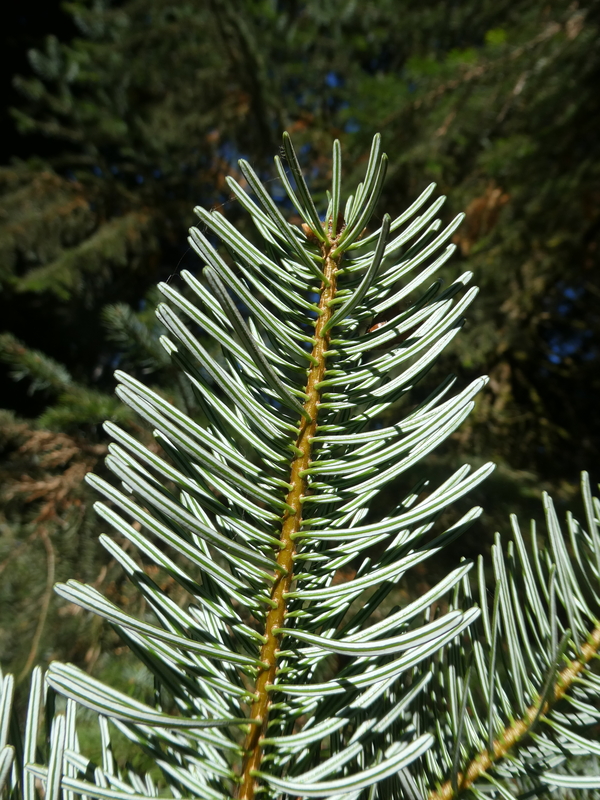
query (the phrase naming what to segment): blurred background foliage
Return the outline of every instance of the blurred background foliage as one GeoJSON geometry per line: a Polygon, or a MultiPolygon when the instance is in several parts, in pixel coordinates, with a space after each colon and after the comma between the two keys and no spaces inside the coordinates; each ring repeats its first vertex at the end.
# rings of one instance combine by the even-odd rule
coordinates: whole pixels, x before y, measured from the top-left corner
{"type": "MultiPolygon", "coordinates": [[[[149,442],[149,435],[113,397],[113,369],[126,368],[190,413],[197,413],[192,395],[163,355],[153,314],[155,282],[164,279],[180,287],[179,270],[201,268],[185,244],[194,204],[217,208],[236,224],[246,224],[224,181],[244,155],[257,165],[277,201],[286,206],[271,163],[283,129],[291,131],[317,196],[322,198],[329,176],[332,137],[342,139],[348,191],[359,181],[373,132],[381,131],[391,164],[385,191],[385,209],[396,215],[433,179],[448,197],[444,218],[465,209],[466,219],[455,239],[458,251],[445,277],[470,269],[482,290],[463,333],[442,359],[432,380],[454,371],[461,386],[483,372],[492,378],[473,415],[429,466],[433,476],[464,459],[476,464],[492,458],[500,467],[474,499],[487,509],[482,522],[456,550],[469,556],[486,549],[511,510],[529,518],[544,487],[564,506],[572,497],[580,468],[597,477],[599,369],[600,49],[598,2],[395,0],[96,0],[38,5],[26,0],[11,7],[4,43],[4,147],[0,177],[1,390],[0,647],[3,663],[25,679],[33,663],[60,657],[93,669],[110,669],[118,638],[82,611],[58,603],[50,592],[53,581],[78,576],[123,604],[137,602],[96,540],[101,528],[82,478],[90,469],[101,470],[106,447],[101,421],[114,418],[149,442]]],[[[413,576],[412,590],[426,588],[437,576],[430,572],[413,576]]]]}

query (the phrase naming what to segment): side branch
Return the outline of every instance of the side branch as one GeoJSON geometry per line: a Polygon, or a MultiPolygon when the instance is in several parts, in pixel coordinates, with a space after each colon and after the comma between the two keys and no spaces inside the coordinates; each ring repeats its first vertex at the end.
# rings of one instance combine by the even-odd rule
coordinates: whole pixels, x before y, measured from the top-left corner
{"type": "Polygon", "coordinates": [[[453,790],[452,781],[447,781],[439,789],[430,791],[428,800],[452,800],[471,787],[476,780],[493,768],[495,763],[507,756],[511,749],[520,745],[527,736],[535,720],[547,715],[553,706],[564,697],[573,683],[591,660],[597,655],[600,648],[600,623],[590,635],[588,642],[584,645],[579,659],[571,661],[558,675],[551,698],[542,704],[542,697],[529,707],[523,716],[507,727],[493,744],[493,752],[484,749],[472,760],[464,773],[459,773],[456,780],[457,792],[453,790]]]}

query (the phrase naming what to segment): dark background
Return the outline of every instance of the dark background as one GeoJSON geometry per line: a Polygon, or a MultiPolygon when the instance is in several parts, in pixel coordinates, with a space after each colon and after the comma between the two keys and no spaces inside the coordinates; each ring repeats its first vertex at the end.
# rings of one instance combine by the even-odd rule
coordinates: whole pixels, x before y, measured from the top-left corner
{"type": "Polygon", "coordinates": [[[48,34],[53,34],[63,41],[67,41],[78,33],[71,17],[62,10],[61,3],[50,0],[44,4],[23,0],[23,2],[6,4],[2,14],[3,20],[1,39],[1,121],[2,137],[1,163],[8,163],[13,156],[24,158],[33,153],[48,156],[56,154],[60,149],[58,144],[44,137],[24,137],[20,135],[8,109],[18,104],[23,99],[13,86],[13,75],[27,73],[30,68],[27,56],[28,49],[40,46],[48,34]]]}

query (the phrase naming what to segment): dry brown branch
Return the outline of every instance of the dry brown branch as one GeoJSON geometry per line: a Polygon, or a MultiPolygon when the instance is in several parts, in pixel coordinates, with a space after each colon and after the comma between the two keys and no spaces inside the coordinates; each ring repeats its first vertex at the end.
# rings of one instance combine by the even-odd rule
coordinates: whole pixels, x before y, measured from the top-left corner
{"type": "Polygon", "coordinates": [[[38,534],[42,541],[46,550],[47,572],[46,588],[42,597],[40,612],[35,632],[32,641],[29,653],[25,664],[17,679],[17,683],[21,682],[28,676],[36,658],[41,638],[46,622],[55,579],[55,553],[48,533],[43,525],[38,528],[38,534]]]}
{"type": "Polygon", "coordinates": [[[81,504],[78,491],[86,474],[94,468],[98,460],[106,451],[105,445],[99,444],[92,445],[65,434],[32,428],[25,423],[15,423],[13,432],[19,436],[21,443],[12,454],[8,462],[10,470],[11,463],[29,470],[16,481],[11,476],[12,469],[5,477],[4,500],[8,501],[19,497],[26,503],[41,501],[39,509],[34,519],[35,522],[45,522],[51,520],[59,520],[61,515],[68,507],[81,504]],[[24,459],[25,465],[19,465],[24,459]]]}
{"type": "Polygon", "coordinates": [[[489,233],[497,223],[500,212],[510,199],[509,195],[492,182],[486,188],[482,195],[473,199],[467,207],[465,213],[465,221],[460,230],[452,239],[459,247],[464,256],[468,255],[473,245],[483,236],[489,233]]]}

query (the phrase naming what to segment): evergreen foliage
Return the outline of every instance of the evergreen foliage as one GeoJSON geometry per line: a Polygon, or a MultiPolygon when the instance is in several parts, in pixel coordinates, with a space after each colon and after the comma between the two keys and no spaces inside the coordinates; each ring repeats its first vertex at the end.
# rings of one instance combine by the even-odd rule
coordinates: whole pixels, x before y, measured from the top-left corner
{"type": "Polygon", "coordinates": [[[515,472],[512,502],[519,502],[519,485],[537,485],[524,470],[548,482],[563,495],[580,464],[591,464],[598,455],[598,433],[588,411],[597,390],[597,204],[598,34],[598,4],[486,3],[403,8],[400,26],[396,0],[362,5],[351,2],[274,3],[217,1],[179,5],[131,0],[121,4],[81,2],[68,5],[82,35],[69,45],[50,39],[44,49],[30,54],[34,75],[16,79],[25,101],[14,113],[21,131],[53,138],[58,156],[4,167],[0,179],[0,245],[6,326],[29,346],[43,351],[78,374],[79,381],[111,394],[109,362],[117,355],[100,322],[104,305],[127,302],[135,308],[152,284],[192,264],[180,246],[193,204],[223,205],[235,219],[241,217],[224,179],[236,175],[238,155],[252,151],[262,169],[281,125],[299,134],[318,197],[326,181],[324,142],[339,134],[354,163],[365,157],[374,129],[387,132],[393,166],[384,195],[389,207],[402,207],[434,179],[468,217],[455,239],[487,292],[472,318],[470,332],[452,353],[455,370],[467,381],[483,369],[491,375],[490,390],[461,436],[482,459],[492,456],[515,472]]]}
{"type": "MultiPolygon", "coordinates": [[[[489,550],[492,530],[502,528],[507,509],[517,509],[522,520],[537,512],[539,486],[550,488],[561,513],[573,498],[573,477],[581,464],[594,470],[598,455],[598,194],[598,2],[403,3],[396,0],[212,1],[170,5],[163,1],[83,2],[68,5],[80,33],[74,42],[51,41],[31,55],[31,73],[16,80],[23,98],[14,114],[33,157],[0,168],[0,314],[7,334],[0,339],[2,406],[15,410],[0,414],[1,495],[0,540],[2,664],[25,682],[31,665],[59,658],[91,671],[127,693],[145,679],[108,625],[52,598],[51,582],[73,577],[91,584],[134,615],[144,613],[145,603],[126,582],[116,559],[96,542],[101,530],[91,508],[96,497],[80,480],[91,469],[107,477],[100,462],[108,441],[101,424],[107,418],[151,447],[156,444],[131,412],[113,399],[113,369],[121,367],[200,424],[204,419],[195,394],[158,342],[165,329],[154,317],[154,284],[161,279],[186,292],[179,271],[198,269],[193,253],[183,243],[194,203],[217,208],[245,235],[252,237],[252,226],[225,181],[228,174],[244,184],[236,162],[241,153],[253,153],[259,174],[286,217],[292,209],[266,158],[278,147],[277,129],[292,129],[319,209],[330,177],[329,142],[338,135],[346,151],[344,183],[352,192],[363,176],[373,131],[383,129],[392,163],[382,192],[386,208],[403,209],[434,180],[449,197],[450,214],[466,208],[466,221],[453,235],[460,253],[439,272],[450,284],[467,266],[485,291],[470,312],[468,326],[448,347],[442,365],[432,363],[428,379],[433,387],[451,369],[464,387],[484,372],[491,376],[473,411],[440,449],[428,455],[424,469],[435,486],[468,455],[475,468],[492,459],[500,468],[470,493],[471,503],[484,506],[483,518],[462,539],[408,572],[396,588],[403,600],[428,591],[445,576],[448,559],[489,550]]],[[[186,603],[185,591],[159,569],[152,577],[177,605],[186,603]]],[[[393,482],[377,498],[381,515],[393,512],[399,489],[393,482]]]]}
{"type": "MultiPolygon", "coordinates": [[[[87,479],[103,498],[95,508],[115,532],[100,539],[145,602],[145,614],[133,614],[91,586],[72,579],[56,586],[60,596],[109,622],[154,678],[154,701],[146,704],[70,665],[54,662],[46,673],[34,670],[23,739],[10,712],[13,678],[3,678],[0,771],[8,796],[34,800],[37,781],[46,797],[138,798],[169,792],[174,797],[370,798],[543,797],[556,786],[574,797],[596,796],[600,778],[594,764],[600,683],[592,668],[599,648],[600,510],[584,474],[585,528],[569,515],[564,537],[551,501],[545,497],[547,547],[534,534],[527,545],[516,520],[507,550],[498,538],[492,552],[494,589],[489,599],[484,563],[459,562],[427,593],[394,607],[393,590],[402,574],[448,547],[480,516],[479,506],[450,518],[449,508],[489,475],[493,466],[463,467],[434,482],[417,476],[423,458],[452,434],[471,411],[484,378],[454,390],[454,378],[428,384],[432,365],[462,327],[465,312],[476,294],[465,272],[444,289],[436,275],[456,247],[449,243],[460,219],[442,227],[430,186],[397,219],[386,215],[372,233],[367,228],[381,197],[387,161],[376,135],[363,180],[353,195],[342,199],[340,145],[334,142],[331,189],[325,214],[313,201],[287,135],[277,171],[302,224],[288,223],[248,162],[239,162],[249,193],[231,178],[228,184],[252,220],[255,234],[245,237],[219,213],[196,208],[202,227],[190,230],[190,243],[205,265],[200,278],[184,271],[184,293],[163,282],[157,315],[166,332],[160,340],[172,363],[188,381],[203,419],[197,421],[132,375],[117,371],[118,397],[153,429],[154,445],[146,445],[115,422],[105,424],[112,441],[105,463],[113,479],[91,474],[87,479]],[[149,760],[138,770],[119,755],[118,736],[136,745],[149,760]],[[96,764],[77,730],[88,732],[90,719],[98,721],[100,756],[96,764]],[[378,501],[384,487],[401,476],[403,487],[391,512],[378,501]],[[186,594],[179,604],[152,577],[166,573],[186,594]]],[[[139,328],[118,308],[110,312],[138,337],[139,328]]]]}
{"type": "Polygon", "coordinates": [[[467,210],[466,222],[455,239],[482,287],[482,301],[475,306],[468,332],[457,343],[454,366],[465,376],[481,368],[490,374],[490,387],[472,420],[470,444],[478,453],[494,453],[495,458],[554,480],[584,463],[592,466],[597,461],[598,419],[589,403],[598,388],[599,319],[595,309],[600,290],[598,252],[600,208],[596,200],[600,154],[596,132],[599,116],[598,3],[500,4],[464,4],[448,13],[446,32],[427,33],[440,37],[438,46],[408,51],[403,72],[390,69],[376,77],[363,79],[351,112],[358,125],[383,129],[393,144],[390,198],[427,176],[448,193],[452,208],[467,210]]]}

